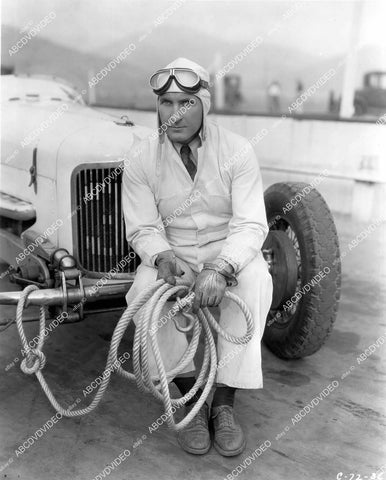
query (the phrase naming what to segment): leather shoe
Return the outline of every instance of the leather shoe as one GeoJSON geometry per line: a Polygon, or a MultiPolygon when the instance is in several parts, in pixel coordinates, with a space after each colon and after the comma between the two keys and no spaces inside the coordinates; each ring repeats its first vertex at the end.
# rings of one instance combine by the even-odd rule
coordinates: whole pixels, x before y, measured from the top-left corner
{"type": "Polygon", "coordinates": [[[212,410],[211,419],[214,431],[214,446],[219,453],[224,456],[235,456],[240,454],[245,449],[246,443],[246,439],[240,424],[237,421],[234,416],[233,407],[226,405],[220,405],[222,406],[213,407],[212,410]]]}
{"type": "MultiPolygon", "coordinates": [[[[185,451],[192,454],[201,455],[207,453],[211,446],[210,434],[208,427],[209,407],[205,402],[204,404],[190,423],[183,429],[177,433],[177,438],[180,445],[185,451]]],[[[185,416],[193,409],[194,404],[185,407],[185,416]]]]}

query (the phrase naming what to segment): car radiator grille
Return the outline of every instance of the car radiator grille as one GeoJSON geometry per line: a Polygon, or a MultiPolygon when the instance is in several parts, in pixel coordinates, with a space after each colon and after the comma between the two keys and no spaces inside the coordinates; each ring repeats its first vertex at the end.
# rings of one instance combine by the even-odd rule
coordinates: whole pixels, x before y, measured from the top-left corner
{"type": "Polygon", "coordinates": [[[114,168],[89,168],[78,171],[74,179],[73,192],[75,196],[76,220],[76,249],[77,257],[81,267],[90,272],[96,272],[105,273],[116,267],[119,273],[134,273],[140,261],[139,257],[129,253],[133,251],[128,245],[125,235],[125,227],[121,205],[121,186],[122,174],[112,173],[114,168]],[[116,265],[126,257],[127,263],[121,268],[116,265]],[[95,191],[98,184],[102,188],[99,192],[95,191]],[[86,198],[92,192],[91,199],[86,198]],[[108,177],[111,183],[105,182],[108,177]]]}

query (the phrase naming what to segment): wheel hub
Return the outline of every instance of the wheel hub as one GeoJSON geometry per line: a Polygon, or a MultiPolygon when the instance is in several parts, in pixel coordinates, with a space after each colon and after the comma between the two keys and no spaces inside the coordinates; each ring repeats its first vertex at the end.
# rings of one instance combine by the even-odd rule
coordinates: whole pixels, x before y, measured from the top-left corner
{"type": "Polygon", "coordinates": [[[273,283],[273,295],[271,309],[278,309],[288,300],[292,297],[296,290],[298,275],[298,264],[294,247],[292,241],[285,232],[278,230],[271,230],[268,235],[263,246],[263,252],[266,259],[269,255],[268,263],[273,283]]]}

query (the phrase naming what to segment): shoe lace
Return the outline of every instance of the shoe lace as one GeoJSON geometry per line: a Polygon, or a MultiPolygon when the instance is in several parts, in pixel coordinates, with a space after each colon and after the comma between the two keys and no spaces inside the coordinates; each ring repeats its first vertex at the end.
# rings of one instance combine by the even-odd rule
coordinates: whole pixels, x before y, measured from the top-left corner
{"type": "Polygon", "coordinates": [[[196,422],[201,425],[205,427],[207,427],[207,420],[206,409],[204,405],[199,411],[196,416],[196,422]]]}
{"type": "MultiPolygon", "coordinates": [[[[202,426],[207,427],[207,417],[206,408],[205,404],[204,404],[197,413],[191,423],[193,424],[202,426]]],[[[189,412],[191,410],[190,408],[189,412]]]]}
{"type": "Polygon", "coordinates": [[[218,415],[218,419],[219,423],[223,426],[234,427],[234,423],[233,408],[229,407],[226,406],[219,411],[218,415]]]}

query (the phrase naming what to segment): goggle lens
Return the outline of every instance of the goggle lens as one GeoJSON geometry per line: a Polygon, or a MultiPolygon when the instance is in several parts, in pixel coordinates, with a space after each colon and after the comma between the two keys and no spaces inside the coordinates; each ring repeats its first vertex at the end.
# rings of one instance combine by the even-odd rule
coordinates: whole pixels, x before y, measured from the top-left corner
{"type": "Polygon", "coordinates": [[[169,72],[158,72],[153,75],[150,80],[150,85],[151,83],[152,88],[157,89],[162,88],[167,82],[170,76],[169,72]]]}
{"type": "Polygon", "coordinates": [[[181,70],[179,71],[175,71],[175,76],[178,82],[182,85],[186,87],[191,88],[195,86],[199,83],[200,79],[198,75],[194,72],[192,71],[185,71],[181,70]]]}

